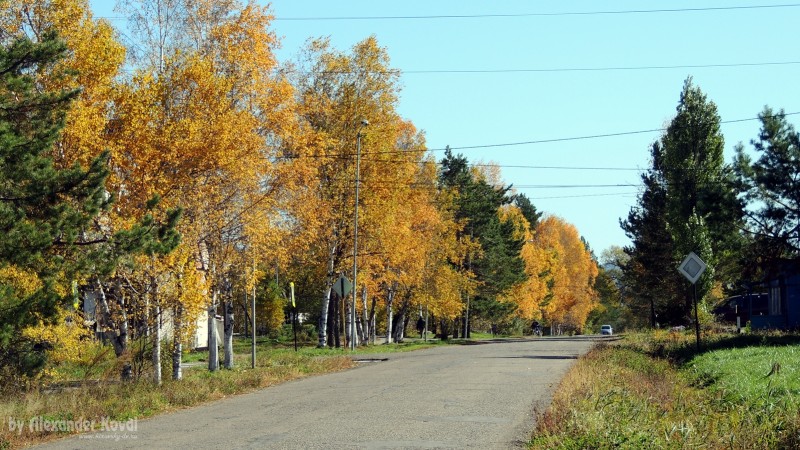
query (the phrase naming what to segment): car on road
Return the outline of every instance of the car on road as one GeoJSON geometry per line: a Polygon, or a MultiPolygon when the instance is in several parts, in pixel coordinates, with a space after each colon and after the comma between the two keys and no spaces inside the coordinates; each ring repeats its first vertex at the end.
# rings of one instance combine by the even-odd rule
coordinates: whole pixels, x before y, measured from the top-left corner
{"type": "Polygon", "coordinates": [[[613,335],[613,329],[611,325],[602,325],[601,328],[601,335],[613,335]]]}

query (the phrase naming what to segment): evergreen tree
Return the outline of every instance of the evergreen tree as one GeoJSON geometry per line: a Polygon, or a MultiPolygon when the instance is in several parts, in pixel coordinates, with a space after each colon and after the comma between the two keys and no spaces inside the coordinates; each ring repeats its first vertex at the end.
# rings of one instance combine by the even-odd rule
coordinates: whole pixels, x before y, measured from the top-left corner
{"type": "MultiPolygon", "coordinates": [[[[676,114],[662,139],[662,171],[667,190],[666,220],[675,245],[674,262],[678,263],[690,252],[694,252],[708,264],[708,269],[698,284],[698,298],[702,299],[709,293],[713,283],[726,283],[739,272],[736,266],[741,241],[738,231],[741,225],[742,209],[733,187],[732,170],[723,162],[724,139],[720,130],[720,118],[715,104],[688,78],[684,84],[676,114]]],[[[690,314],[693,297],[687,284],[683,283],[686,288],[685,312],[690,314]]]]}
{"type": "Polygon", "coordinates": [[[77,166],[67,170],[57,170],[47,156],[63,127],[67,106],[78,92],[39,93],[30,74],[55,63],[66,50],[63,44],[51,34],[36,44],[27,39],[16,40],[6,47],[0,48],[0,265],[5,275],[0,283],[0,364],[15,372],[31,375],[43,365],[45,345],[24,339],[20,334],[21,329],[53,318],[58,304],[65,299],[59,288],[76,275],[83,263],[77,252],[70,251],[91,220],[106,204],[103,185],[107,172],[107,153],[98,157],[87,171],[77,166]]]}
{"type": "Polygon", "coordinates": [[[732,170],[723,161],[724,140],[720,130],[720,119],[715,106],[688,77],[684,84],[676,114],[660,141],[652,146],[652,168],[643,178],[645,190],[640,199],[640,204],[621,225],[633,242],[633,246],[626,250],[631,257],[626,275],[641,306],[650,303],[651,323],[684,323],[691,318],[692,300],[691,289],[685,281],[678,277],[676,267],[689,252],[694,252],[710,266],[698,285],[698,295],[701,299],[710,291],[712,284],[730,281],[737,272],[736,266],[741,240],[738,230],[741,224],[742,208],[733,188],[732,170]]]}
{"type": "MultiPolygon", "coordinates": [[[[475,301],[479,311],[483,311],[496,319],[498,314],[511,312],[506,308],[500,308],[493,304],[513,286],[525,280],[525,265],[520,253],[525,240],[521,238],[515,238],[515,225],[509,221],[501,221],[498,212],[501,206],[511,203],[512,199],[508,194],[510,186],[498,188],[489,185],[485,180],[475,176],[469,167],[466,158],[462,155],[455,156],[448,150],[443,160],[440,175],[440,182],[443,188],[456,190],[455,218],[464,225],[462,234],[480,244],[480,251],[468,258],[467,267],[461,268],[473,273],[478,284],[478,288],[475,301]]],[[[467,321],[471,306],[467,304],[467,321]]],[[[464,327],[469,333],[469,324],[464,327]]]]}
{"type": "Polygon", "coordinates": [[[783,258],[797,258],[800,254],[800,134],[787,122],[783,109],[776,113],[767,106],[759,116],[762,124],[758,139],[751,141],[758,158],[755,162],[745,151],[741,144],[737,146],[735,164],[740,193],[747,203],[756,207],[746,210],[748,230],[753,238],[750,252],[752,256],[749,266],[758,265],[767,270],[777,260],[783,258]]]}
{"type": "Polygon", "coordinates": [[[627,219],[621,222],[621,226],[632,242],[631,246],[625,247],[624,251],[630,258],[622,267],[626,286],[628,287],[630,307],[635,317],[653,327],[658,323],[669,323],[682,319],[683,309],[680,305],[681,300],[676,289],[681,280],[673,265],[675,249],[672,236],[667,228],[667,190],[661,172],[661,146],[656,141],[651,148],[651,169],[641,177],[645,188],[639,197],[638,206],[631,209],[627,219]]]}
{"type": "Polygon", "coordinates": [[[523,194],[517,194],[514,199],[515,205],[519,208],[523,215],[530,225],[530,229],[535,229],[542,215],[542,213],[538,211],[529,198],[523,194]]]}
{"type": "Polygon", "coordinates": [[[31,74],[57,64],[67,51],[64,45],[53,33],[47,33],[35,43],[24,37],[0,48],[0,366],[5,370],[0,376],[32,375],[44,365],[47,343],[34,341],[23,336],[21,330],[38,323],[55,321],[58,306],[72,304],[77,294],[74,286],[91,274],[108,275],[121,257],[132,252],[163,253],[174,247],[178,239],[174,227],[180,211],[169,212],[166,226],[159,226],[149,214],[133,228],[112,235],[97,217],[109,204],[110,199],[104,188],[109,155],[105,152],[94,159],[87,169],[77,164],[68,169],[56,169],[51,158],[54,145],[63,127],[69,104],[80,92],[40,92],[31,74]]]}

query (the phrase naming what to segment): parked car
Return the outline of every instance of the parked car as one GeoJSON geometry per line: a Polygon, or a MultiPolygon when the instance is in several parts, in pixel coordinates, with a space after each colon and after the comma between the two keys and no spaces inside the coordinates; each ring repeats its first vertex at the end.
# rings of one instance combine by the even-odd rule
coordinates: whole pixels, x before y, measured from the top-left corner
{"type": "Polygon", "coordinates": [[[613,329],[611,325],[602,325],[601,328],[601,335],[613,335],[613,329]]]}

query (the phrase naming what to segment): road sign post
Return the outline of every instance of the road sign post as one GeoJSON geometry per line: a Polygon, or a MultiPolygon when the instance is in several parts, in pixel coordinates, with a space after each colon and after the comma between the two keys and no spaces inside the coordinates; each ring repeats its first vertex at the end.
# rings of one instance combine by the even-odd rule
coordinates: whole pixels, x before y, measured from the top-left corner
{"type": "MultiPolygon", "coordinates": [[[[353,286],[349,279],[343,275],[340,275],[339,279],[334,283],[333,288],[334,292],[338,295],[342,304],[342,315],[341,319],[344,323],[345,319],[344,314],[345,300],[347,296],[353,288],[353,286]]],[[[352,340],[352,334],[351,337],[352,340]]]]}
{"type": "Polygon", "coordinates": [[[333,287],[334,292],[341,298],[346,297],[350,292],[352,288],[352,284],[349,279],[343,275],[341,275],[334,284],[333,287]]]}
{"type": "Polygon", "coordinates": [[[695,319],[696,342],[696,346],[698,353],[700,350],[700,334],[696,283],[705,271],[707,267],[706,263],[698,256],[694,252],[690,252],[679,266],[678,269],[681,274],[689,280],[693,287],[693,292],[695,319]]]}

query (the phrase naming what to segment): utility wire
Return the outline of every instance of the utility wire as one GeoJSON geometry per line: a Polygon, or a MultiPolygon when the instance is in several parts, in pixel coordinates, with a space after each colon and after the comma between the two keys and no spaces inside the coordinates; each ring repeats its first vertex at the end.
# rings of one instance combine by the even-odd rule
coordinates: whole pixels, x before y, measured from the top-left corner
{"type": "MultiPolygon", "coordinates": [[[[568,137],[533,140],[515,142],[488,144],[460,146],[454,146],[442,148],[432,148],[412,149],[377,151],[373,152],[365,151],[361,152],[362,157],[372,155],[402,154],[436,152],[440,152],[448,150],[464,150],[505,147],[551,143],[585,140],[634,135],[667,131],[666,127],[643,130],[568,137]]],[[[276,159],[319,158],[348,159],[356,156],[355,153],[339,153],[337,154],[303,155],[285,156],[279,157],[276,159]]],[[[720,121],[720,124],[729,124],[760,120],[759,116],[750,118],[729,120],[720,121]]],[[[775,115],[791,116],[800,114],[800,112],[789,112],[775,115]]]]}
{"type": "Polygon", "coordinates": [[[532,201],[555,199],[587,198],[592,197],[634,197],[639,193],[633,192],[620,192],[618,193],[592,194],[579,195],[557,196],[551,196],[543,197],[533,196],[529,199],[532,201]]]}
{"type": "Polygon", "coordinates": [[[529,68],[515,69],[428,69],[412,70],[394,69],[379,71],[358,72],[348,71],[315,71],[293,70],[276,70],[275,73],[292,73],[304,75],[315,74],[338,75],[358,74],[385,75],[411,75],[444,74],[448,75],[467,74],[503,74],[526,73],[547,73],[580,72],[627,71],[663,70],[686,69],[717,68],[755,67],[774,66],[799,65],[800,61],[767,61],[763,62],[718,63],[706,64],[662,65],[632,66],[582,67],[529,68]]]}
{"type": "MultiPolygon", "coordinates": [[[[514,146],[561,142],[621,136],[667,131],[668,128],[662,126],[662,128],[634,131],[602,134],[550,139],[535,140],[516,142],[467,146],[453,147],[449,148],[451,150],[459,150],[489,148],[514,146]]],[[[759,120],[759,117],[740,119],[720,121],[720,124],[728,124],[759,120]]],[[[800,114],[800,112],[783,113],[784,116],[788,116],[800,114]]],[[[445,151],[447,148],[442,149],[430,149],[430,151],[445,151]]]]}
{"type": "MultiPolygon", "coordinates": [[[[786,4],[754,5],[686,8],[639,9],[619,10],[573,11],[529,13],[510,13],[458,15],[454,14],[430,15],[422,15],[416,16],[408,15],[386,16],[341,16],[275,17],[273,21],[316,21],[375,20],[426,20],[459,19],[504,18],[549,17],[609,15],[646,14],[722,11],[792,8],[800,6],[800,3],[790,3],[786,4]]],[[[99,19],[114,20],[127,20],[126,16],[94,16],[99,19]]]]}
{"type": "Polygon", "coordinates": [[[800,6],[797,2],[789,4],[755,5],[731,6],[686,8],[642,9],[620,10],[572,11],[527,13],[508,13],[460,15],[452,14],[430,15],[364,16],[339,16],[276,17],[274,21],[336,21],[355,20],[359,21],[382,20],[426,20],[459,19],[506,18],[549,17],[578,16],[609,15],[644,14],[725,11],[766,9],[791,8],[800,6]]]}

